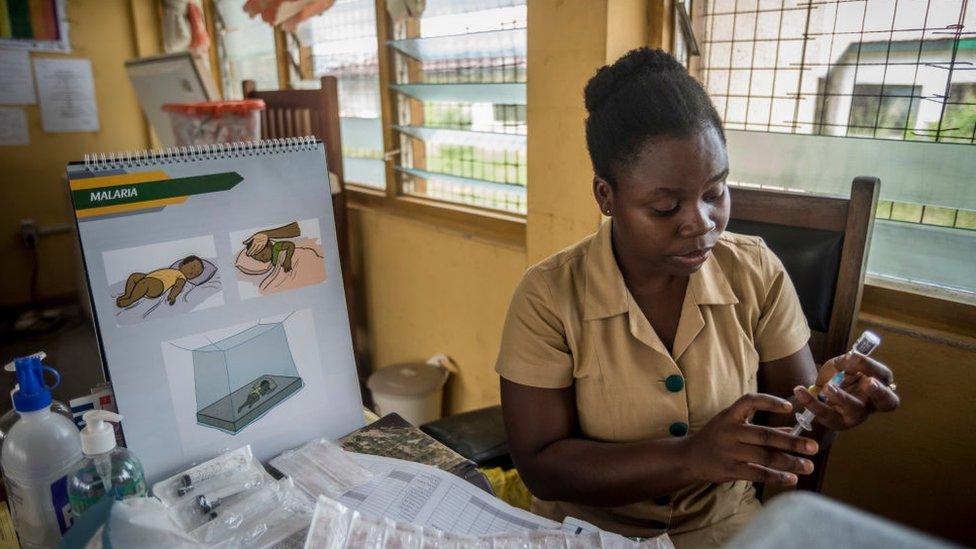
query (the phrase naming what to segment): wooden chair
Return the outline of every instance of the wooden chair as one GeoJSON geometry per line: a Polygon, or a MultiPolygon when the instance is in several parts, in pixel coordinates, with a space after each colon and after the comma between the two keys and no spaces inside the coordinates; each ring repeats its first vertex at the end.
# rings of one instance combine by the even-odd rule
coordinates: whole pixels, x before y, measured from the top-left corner
{"type": "MultiPolygon", "coordinates": [[[[313,136],[325,142],[327,169],[336,176],[335,180],[330,176],[333,186],[332,200],[344,290],[350,321],[350,327],[357,364],[361,363],[354,318],[355,307],[349,243],[348,211],[343,173],[342,152],[337,86],[337,79],[333,76],[321,77],[321,89],[258,91],[254,80],[245,80],[242,85],[245,99],[262,99],[267,107],[261,114],[261,138],[266,139],[313,136]],[[338,191],[334,188],[337,181],[338,191]]],[[[365,382],[369,372],[359,368],[361,388],[365,388],[365,382]]]]}
{"type": "MultiPolygon", "coordinates": [[[[728,231],[761,236],[782,261],[795,286],[812,334],[810,344],[813,356],[818,364],[849,351],[860,303],[867,260],[867,255],[881,181],[874,177],[858,177],[853,180],[850,198],[735,187],[730,187],[732,205],[728,231]]],[[[815,473],[801,478],[800,488],[820,491],[828,454],[826,450],[814,459],[815,473]]]]}

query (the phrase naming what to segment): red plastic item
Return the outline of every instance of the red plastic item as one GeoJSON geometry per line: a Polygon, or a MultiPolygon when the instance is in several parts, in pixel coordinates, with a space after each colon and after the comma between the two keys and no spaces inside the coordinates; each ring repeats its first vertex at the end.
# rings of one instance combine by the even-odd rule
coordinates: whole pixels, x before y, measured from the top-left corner
{"type": "Polygon", "coordinates": [[[194,103],[167,103],[162,106],[162,110],[170,114],[170,118],[177,145],[184,146],[258,140],[260,136],[260,111],[266,107],[263,100],[243,100],[241,101],[218,101],[194,103]]]}
{"type": "Polygon", "coordinates": [[[240,115],[246,115],[255,110],[259,111],[265,109],[265,101],[257,99],[252,99],[248,100],[199,102],[195,103],[167,103],[162,105],[162,109],[167,112],[179,112],[194,115],[202,115],[219,116],[224,113],[232,113],[240,115]]]}

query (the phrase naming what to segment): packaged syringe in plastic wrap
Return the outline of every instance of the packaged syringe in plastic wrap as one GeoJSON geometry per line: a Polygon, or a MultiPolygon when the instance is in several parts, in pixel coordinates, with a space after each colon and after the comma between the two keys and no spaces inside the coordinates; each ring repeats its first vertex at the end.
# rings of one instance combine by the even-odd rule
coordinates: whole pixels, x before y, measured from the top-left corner
{"type": "Polygon", "coordinates": [[[373,478],[373,473],[349,457],[342,448],[330,440],[324,438],[313,441],[298,448],[286,451],[269,462],[270,466],[283,474],[292,478],[296,484],[314,498],[320,495],[336,498],[352,488],[367,482],[373,478]]]}
{"type": "Polygon", "coordinates": [[[192,536],[207,546],[223,544],[229,547],[270,547],[298,533],[307,531],[314,511],[314,501],[294,485],[291,479],[286,478],[265,484],[221,508],[215,517],[192,532],[192,536]]]}
{"type": "Polygon", "coordinates": [[[342,549],[350,547],[367,547],[378,549],[546,549],[554,548],[583,549],[675,549],[667,534],[638,542],[604,531],[589,531],[577,534],[560,530],[534,530],[477,536],[445,532],[438,529],[394,521],[390,519],[364,515],[324,496],[319,496],[304,549],[342,549]]]}
{"type": "Polygon", "coordinates": [[[248,445],[219,456],[157,483],[153,487],[153,495],[169,507],[175,520],[188,531],[194,530],[217,517],[220,513],[219,508],[225,507],[245,497],[250,493],[275,481],[254,456],[248,445]]]}

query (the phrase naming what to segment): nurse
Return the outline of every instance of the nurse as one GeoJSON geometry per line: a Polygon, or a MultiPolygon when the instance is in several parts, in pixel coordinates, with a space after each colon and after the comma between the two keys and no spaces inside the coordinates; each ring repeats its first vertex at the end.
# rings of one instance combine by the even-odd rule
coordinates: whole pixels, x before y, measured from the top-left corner
{"type": "Polygon", "coordinates": [[[623,535],[647,537],[667,532],[678,546],[715,546],[732,536],[759,508],[752,482],[789,487],[814,469],[810,457],[831,441],[832,433],[859,425],[874,411],[891,411],[899,405],[889,369],[873,359],[851,354],[833,358],[818,371],[808,347],[809,330],[794,288],[780,261],[759,238],[725,232],[731,203],[726,183],[729,170],[722,122],[701,85],[668,53],[643,47],[598,70],[585,89],[587,144],[594,171],[593,192],[600,211],[610,219],[594,234],[529,269],[515,292],[507,318],[496,366],[511,454],[524,481],[536,497],[533,511],[557,520],[571,515],[623,535]],[[826,393],[826,404],[815,400],[803,387],[829,379],[837,370],[863,374],[856,382],[826,393]],[[782,425],[791,425],[794,405],[813,409],[819,427],[808,437],[792,437],[782,425]]]}

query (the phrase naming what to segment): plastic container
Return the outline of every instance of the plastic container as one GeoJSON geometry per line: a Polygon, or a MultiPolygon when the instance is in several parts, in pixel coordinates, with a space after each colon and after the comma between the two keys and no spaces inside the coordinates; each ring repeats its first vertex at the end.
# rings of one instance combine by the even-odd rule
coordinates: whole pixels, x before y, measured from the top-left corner
{"type": "MultiPolygon", "coordinates": [[[[0,417],[0,451],[2,451],[3,441],[15,423],[19,421],[21,415],[15,410],[11,409],[0,417]]],[[[60,401],[52,400],[50,411],[73,421],[73,416],[69,407],[60,401]]]]}
{"type": "Polygon", "coordinates": [[[68,495],[72,512],[77,518],[109,492],[116,501],[134,497],[145,497],[148,491],[143,468],[136,456],[126,449],[117,446],[114,429],[108,421],[121,421],[122,417],[112,412],[104,410],[89,410],[82,416],[86,424],[80,435],[82,451],[85,457],[68,478],[68,495]]]}
{"type": "Polygon", "coordinates": [[[39,357],[28,357],[15,361],[19,388],[13,395],[15,410],[21,415],[5,438],[0,462],[5,479],[8,499],[15,528],[20,538],[21,547],[28,548],[55,546],[71,524],[67,490],[67,476],[83,460],[77,426],[72,421],[51,411],[51,388],[56,387],[61,378],[55,369],[42,365],[39,357]],[[45,370],[56,378],[53,386],[45,386],[43,377],[45,370]]]}
{"type": "Polygon", "coordinates": [[[381,415],[396,413],[414,425],[418,426],[441,417],[442,401],[442,388],[449,375],[448,369],[425,363],[404,363],[386,367],[376,371],[369,378],[367,384],[381,415]]]}
{"type": "Polygon", "coordinates": [[[191,103],[166,103],[161,109],[169,114],[177,146],[187,146],[260,140],[260,112],[266,108],[263,100],[244,100],[242,101],[222,101],[191,103]]]}

